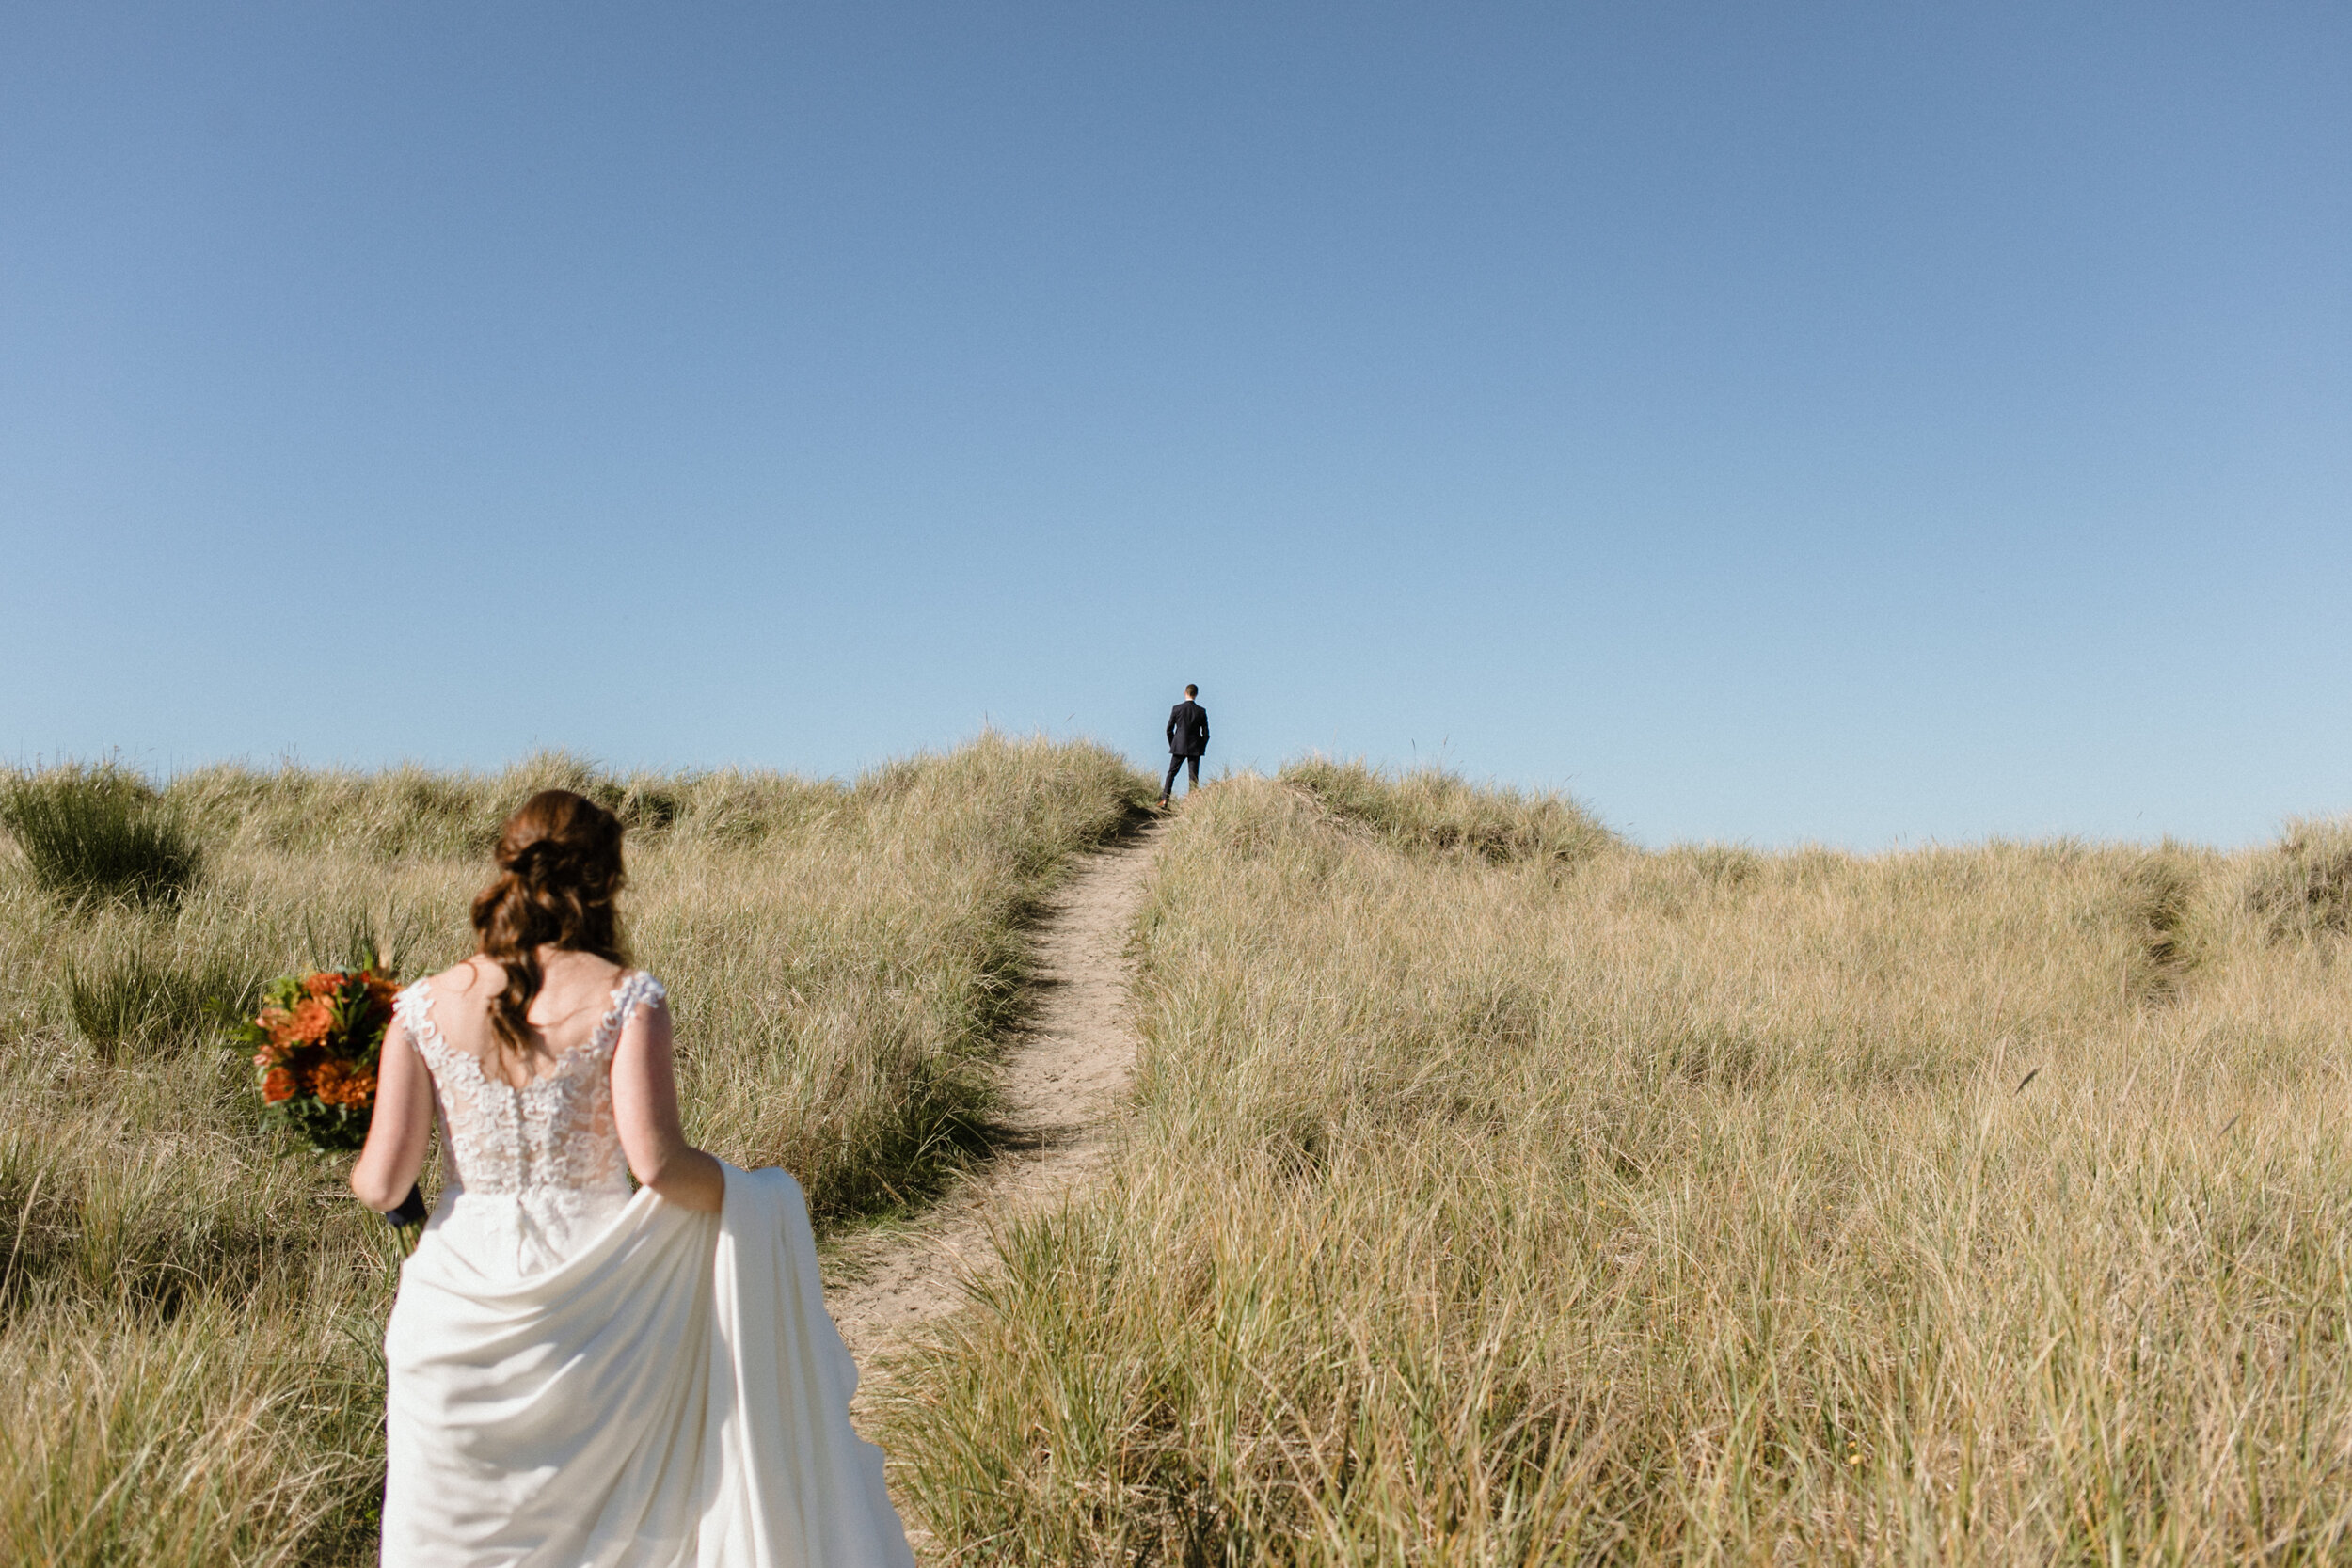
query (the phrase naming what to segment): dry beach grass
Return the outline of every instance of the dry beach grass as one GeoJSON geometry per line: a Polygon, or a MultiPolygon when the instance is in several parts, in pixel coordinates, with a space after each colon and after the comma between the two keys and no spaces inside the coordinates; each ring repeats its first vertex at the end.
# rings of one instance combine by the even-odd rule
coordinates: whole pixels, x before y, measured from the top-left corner
{"type": "Polygon", "coordinates": [[[218,1044],[206,1002],[236,1002],[266,974],[391,945],[412,974],[465,952],[464,911],[499,818],[532,789],[555,783],[600,793],[634,821],[628,910],[637,956],[673,988],[696,1136],[741,1164],[782,1164],[801,1174],[822,1220],[836,1225],[919,1199],[987,1132],[993,1040],[1023,1001],[1026,920],[1074,854],[1129,822],[1148,787],[1106,751],[990,737],[951,753],[887,765],[850,785],[746,773],[612,779],[557,756],[494,776],[215,769],[182,777],[139,808],[201,847],[201,869],[167,895],[107,898],[45,885],[22,846],[0,870],[0,1562],[250,1564],[372,1560],[381,1389],[378,1347],[396,1255],[387,1227],[351,1204],[334,1163],[281,1150],[257,1129],[246,1069],[218,1044]]]}
{"type": "Polygon", "coordinates": [[[1005,1270],[898,1375],[889,1416],[903,1491],[955,1561],[1294,1563],[2327,1561],[2352,1554],[2352,1382],[2345,1076],[2347,834],[2319,823],[2260,853],[2013,843],[1874,857],[1619,847],[1566,803],[1316,764],[1210,790],[1169,836],[1141,929],[1143,1065],[1134,1128],[1103,1188],[1008,1235],[1005,1270]]]}
{"type": "MultiPolygon", "coordinates": [[[[2352,997],[2352,829],[2307,822],[2264,851],[2014,843],[1882,856],[1625,847],[1570,801],[1319,762],[1210,788],[1165,832],[1136,941],[1143,1058],[1131,1114],[1090,1188],[1009,1227],[1002,1268],[876,1380],[897,1489],[942,1559],[971,1563],[2294,1562],[2352,1557],[2352,1282],[2344,1024],[2352,997]]],[[[700,1135],[729,1156],[792,1166],[834,1227],[921,1199],[985,1130],[993,1044],[1023,1004],[1029,918],[1075,854],[1120,830],[1151,787],[1101,750],[989,739],[841,785],[748,774],[611,780],[556,757],[493,778],[212,770],[144,800],[201,850],[184,887],[135,896],[63,896],[18,853],[0,865],[0,1560],[84,1563],[339,1562],[368,1557],[390,1242],[322,1162],[280,1153],[256,1131],[240,1066],[213,1044],[203,1005],[279,969],[389,941],[412,971],[462,950],[462,908],[500,811],[546,782],[596,789],[637,822],[630,911],[641,958],[674,985],[700,1135]]]]}

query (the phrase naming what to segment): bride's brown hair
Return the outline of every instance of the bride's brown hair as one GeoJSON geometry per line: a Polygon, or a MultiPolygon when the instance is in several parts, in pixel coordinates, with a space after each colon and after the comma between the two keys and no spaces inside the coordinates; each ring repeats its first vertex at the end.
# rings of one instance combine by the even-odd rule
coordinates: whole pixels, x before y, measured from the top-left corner
{"type": "Polygon", "coordinates": [[[492,1000],[488,1016],[502,1057],[527,1055],[532,1041],[527,1010],[545,982],[537,950],[543,945],[591,953],[621,965],[627,962],[616,903],[624,879],[621,822],[613,814],[576,792],[557,789],[535,794],[505,821],[494,854],[501,875],[473,899],[471,916],[480,953],[501,966],[507,984],[492,1000]]]}

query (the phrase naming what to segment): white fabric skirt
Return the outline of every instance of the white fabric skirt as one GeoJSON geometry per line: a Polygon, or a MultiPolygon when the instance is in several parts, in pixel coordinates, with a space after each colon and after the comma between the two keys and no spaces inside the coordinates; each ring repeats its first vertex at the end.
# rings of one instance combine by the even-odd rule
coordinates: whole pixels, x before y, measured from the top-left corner
{"type": "Polygon", "coordinates": [[[784,1171],[727,1168],[723,1210],[716,1216],[684,1212],[642,1189],[570,1257],[527,1278],[507,1278],[468,1258],[467,1227],[436,1223],[405,1265],[388,1329],[388,1468],[380,1560],[392,1568],[912,1568],[913,1559],[884,1487],[882,1451],[857,1437],[847,1418],[857,1372],[824,1307],[812,1233],[799,1184],[784,1171]]]}

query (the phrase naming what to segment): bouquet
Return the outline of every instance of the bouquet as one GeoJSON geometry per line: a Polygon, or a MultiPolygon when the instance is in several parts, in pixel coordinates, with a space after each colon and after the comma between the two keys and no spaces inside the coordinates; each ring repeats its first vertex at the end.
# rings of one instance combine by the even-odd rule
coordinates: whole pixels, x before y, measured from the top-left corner
{"type": "MultiPolygon", "coordinates": [[[[366,1140],[375,1099],[379,1058],[399,988],[397,979],[372,967],[354,971],[322,971],[277,980],[264,989],[262,1011],[234,1031],[240,1042],[251,1048],[265,1117],[325,1153],[357,1151],[366,1140]]],[[[413,1187],[406,1199],[386,1217],[405,1230],[426,1217],[421,1193],[413,1187]]]]}
{"type": "Polygon", "coordinates": [[[374,1102],[379,1054],[392,1014],[398,981],[372,968],[353,972],[325,971],[277,980],[264,989],[262,1011],[235,1031],[238,1040],[251,1047],[265,1117],[323,1152],[353,1152],[364,1144],[374,1102]]]}

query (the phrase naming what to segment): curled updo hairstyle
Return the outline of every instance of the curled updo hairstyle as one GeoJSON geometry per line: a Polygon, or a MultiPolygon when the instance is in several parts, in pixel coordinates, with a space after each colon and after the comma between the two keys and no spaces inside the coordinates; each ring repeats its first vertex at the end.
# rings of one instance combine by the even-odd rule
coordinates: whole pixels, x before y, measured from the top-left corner
{"type": "Polygon", "coordinates": [[[535,794],[505,822],[494,854],[501,875],[473,899],[471,917],[480,954],[501,965],[507,983],[492,1001],[488,1014],[501,1057],[527,1054],[531,1041],[528,1008],[545,983],[538,949],[543,945],[591,953],[616,963],[627,963],[615,900],[624,883],[621,823],[613,814],[577,793],[557,789],[535,794]]]}

